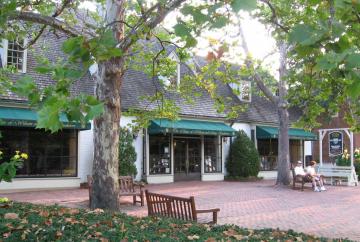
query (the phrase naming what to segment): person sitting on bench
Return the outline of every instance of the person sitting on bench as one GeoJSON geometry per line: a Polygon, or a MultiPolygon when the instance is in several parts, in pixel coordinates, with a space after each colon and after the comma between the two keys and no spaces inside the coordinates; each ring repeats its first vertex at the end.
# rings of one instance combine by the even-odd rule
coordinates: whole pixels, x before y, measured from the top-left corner
{"type": "Polygon", "coordinates": [[[306,179],[312,182],[313,186],[315,192],[320,192],[320,190],[316,185],[316,181],[315,177],[313,177],[305,172],[305,171],[302,165],[302,161],[298,161],[297,164],[297,165],[294,169],[295,175],[299,175],[304,177],[306,179]]]}
{"type": "Polygon", "coordinates": [[[307,174],[311,175],[319,185],[320,189],[320,191],[326,191],[326,187],[325,189],[324,184],[323,178],[321,174],[316,173],[315,169],[316,161],[310,161],[310,165],[306,167],[306,170],[307,174]]]}

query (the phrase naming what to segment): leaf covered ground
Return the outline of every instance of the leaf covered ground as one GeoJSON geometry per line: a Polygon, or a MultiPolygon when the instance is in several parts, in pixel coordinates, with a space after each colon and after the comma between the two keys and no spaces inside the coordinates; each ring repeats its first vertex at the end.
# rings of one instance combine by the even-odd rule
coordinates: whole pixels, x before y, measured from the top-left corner
{"type": "Polygon", "coordinates": [[[270,229],[256,230],[245,229],[229,225],[212,227],[208,225],[176,221],[170,219],[150,218],[141,218],[133,217],[120,213],[105,212],[101,209],[91,210],[68,208],[57,206],[45,206],[26,203],[9,202],[5,203],[0,203],[0,241],[113,241],[205,241],[209,242],[216,241],[237,241],[241,240],[246,241],[329,241],[328,239],[315,237],[292,231],[282,231],[270,229]]]}

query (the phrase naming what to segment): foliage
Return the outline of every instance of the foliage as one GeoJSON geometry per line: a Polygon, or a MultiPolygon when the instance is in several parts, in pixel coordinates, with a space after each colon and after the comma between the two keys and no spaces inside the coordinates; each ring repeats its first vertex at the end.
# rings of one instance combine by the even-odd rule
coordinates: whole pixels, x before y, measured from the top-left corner
{"type": "Polygon", "coordinates": [[[140,217],[131,217],[121,213],[115,213],[105,212],[101,209],[89,210],[70,208],[66,208],[58,206],[45,206],[22,203],[11,202],[9,203],[1,204],[0,215],[2,219],[0,221],[0,235],[3,241],[210,241],[277,241],[332,241],[327,239],[295,232],[291,230],[287,231],[282,231],[275,229],[267,229],[255,230],[242,228],[232,225],[226,225],[212,226],[162,218],[140,217]]]}
{"type": "Polygon", "coordinates": [[[229,176],[234,177],[256,177],[260,169],[260,161],[259,154],[253,142],[249,138],[243,130],[238,132],[236,137],[230,148],[230,153],[227,159],[226,166],[229,176]]]}
{"type": "MultiPolygon", "coordinates": [[[[28,159],[28,155],[25,153],[21,153],[20,155],[20,151],[16,151],[16,154],[12,157],[11,157],[9,161],[3,161],[0,165],[0,181],[11,182],[12,180],[16,175],[16,171],[17,169],[22,167],[24,160],[28,159]]],[[[0,162],[3,158],[3,153],[4,152],[0,151],[0,162]]]]}
{"type": "MultiPolygon", "coordinates": [[[[350,155],[347,149],[344,149],[344,153],[336,158],[336,165],[339,166],[350,166],[351,164],[350,155]]],[[[354,151],[354,164],[355,170],[360,180],[360,149],[358,148],[357,147],[354,151]]]]}
{"type": "Polygon", "coordinates": [[[136,153],[135,149],[133,145],[133,132],[130,132],[132,131],[125,127],[120,129],[119,144],[119,174],[125,176],[125,175],[136,176],[137,172],[136,165],[135,167],[136,157],[136,153]]]}

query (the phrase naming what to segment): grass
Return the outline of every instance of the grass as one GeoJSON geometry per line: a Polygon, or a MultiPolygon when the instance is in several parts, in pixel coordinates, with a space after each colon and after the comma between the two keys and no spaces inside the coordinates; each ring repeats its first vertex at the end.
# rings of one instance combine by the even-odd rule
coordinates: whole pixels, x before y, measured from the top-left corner
{"type": "Polygon", "coordinates": [[[128,216],[122,213],[105,212],[100,209],[92,210],[68,208],[57,206],[51,206],[35,205],[27,203],[10,202],[0,203],[0,241],[100,241],[104,242],[109,241],[202,241],[210,242],[217,241],[237,241],[241,240],[246,241],[332,241],[325,238],[320,238],[292,231],[282,231],[275,229],[270,229],[254,230],[241,228],[232,225],[212,226],[186,222],[162,218],[140,218],[128,216]]]}

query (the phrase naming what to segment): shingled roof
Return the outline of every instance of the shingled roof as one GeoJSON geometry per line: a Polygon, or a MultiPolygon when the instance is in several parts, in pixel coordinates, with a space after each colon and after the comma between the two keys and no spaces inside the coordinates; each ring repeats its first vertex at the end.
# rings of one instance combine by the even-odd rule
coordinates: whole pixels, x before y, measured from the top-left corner
{"type": "MultiPolygon", "coordinates": [[[[55,82],[50,75],[40,74],[34,70],[38,65],[37,56],[46,56],[51,62],[55,62],[60,59],[65,59],[66,57],[61,48],[62,44],[65,40],[65,36],[61,35],[58,36],[50,32],[45,32],[35,44],[28,49],[27,54],[27,59],[26,63],[27,67],[26,75],[32,77],[36,82],[37,86],[41,89],[54,84],[55,82]]],[[[94,93],[94,82],[89,73],[77,81],[71,86],[70,93],[73,95],[78,95],[82,93],[93,95],[94,93]]],[[[26,102],[27,99],[25,97],[21,97],[9,91],[9,92],[0,96],[0,100],[8,102],[26,102]]],[[[22,73],[17,73],[10,76],[11,80],[15,82],[25,74],[22,73]]]]}
{"type": "MultiPolygon", "coordinates": [[[[135,70],[130,68],[126,71],[121,91],[121,102],[123,111],[130,109],[149,110],[156,108],[157,103],[151,103],[141,97],[154,95],[157,89],[163,88],[156,77],[154,81],[147,75],[141,71],[135,70]]],[[[49,75],[43,75],[36,72],[35,69],[37,65],[36,56],[44,55],[51,61],[55,62],[59,58],[66,58],[61,49],[62,44],[66,37],[60,37],[49,32],[42,36],[32,48],[28,50],[27,61],[27,75],[31,76],[36,82],[39,88],[44,88],[55,83],[49,75]]],[[[189,103],[176,92],[172,91],[165,92],[165,97],[174,100],[177,105],[180,109],[180,115],[192,117],[205,118],[226,119],[226,113],[217,113],[214,100],[203,90],[197,89],[202,95],[193,97],[193,102],[189,103]]],[[[240,113],[237,122],[272,124],[274,125],[279,123],[277,112],[275,105],[263,97],[252,95],[251,103],[247,103],[248,109],[244,112],[240,113]]],[[[70,90],[73,96],[82,93],[94,95],[94,81],[88,74],[73,84],[70,90]]],[[[218,93],[224,97],[232,97],[228,105],[236,105],[243,104],[233,92],[229,85],[218,82],[218,93]]],[[[0,96],[0,100],[8,102],[26,102],[26,98],[18,96],[12,92],[8,92],[7,94],[0,96]]],[[[290,121],[296,121],[302,113],[296,109],[290,109],[290,121]]],[[[195,73],[185,64],[181,64],[181,72],[182,76],[195,73]]],[[[204,65],[205,61],[203,58],[198,58],[194,61],[200,65],[204,65]]],[[[24,74],[19,73],[12,76],[14,82],[24,74]]],[[[174,48],[167,48],[169,54],[174,48]]],[[[154,48],[160,48],[158,44],[154,48]]]]}

